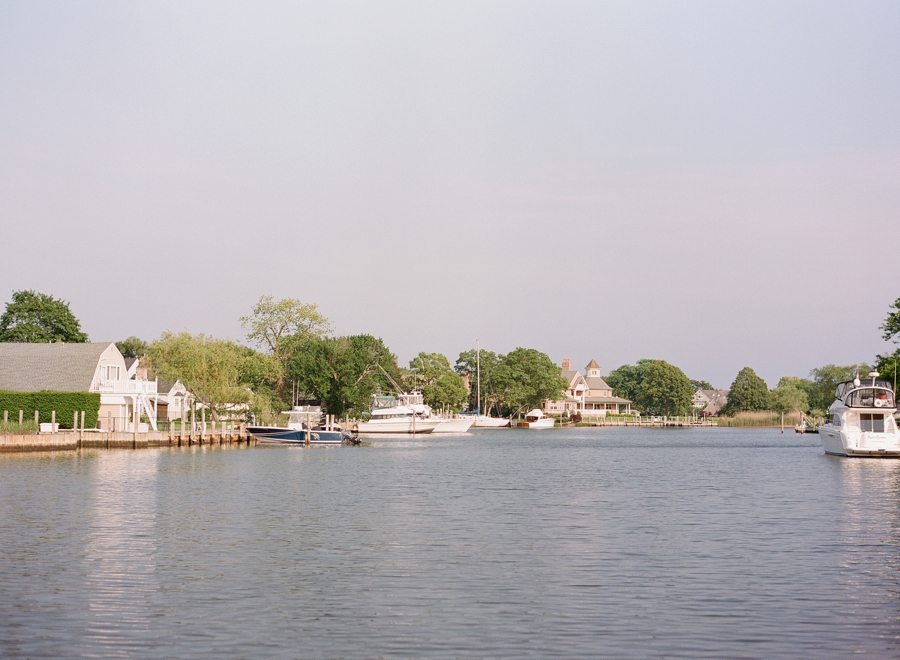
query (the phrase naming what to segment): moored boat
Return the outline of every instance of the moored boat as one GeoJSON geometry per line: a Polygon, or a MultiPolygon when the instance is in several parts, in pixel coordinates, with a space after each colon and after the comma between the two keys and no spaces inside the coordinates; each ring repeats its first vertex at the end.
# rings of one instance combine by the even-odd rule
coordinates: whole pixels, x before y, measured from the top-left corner
{"type": "Polygon", "coordinates": [[[356,429],[360,435],[395,434],[426,434],[434,432],[439,422],[420,418],[412,408],[401,403],[396,396],[373,396],[373,403],[367,418],[357,424],[356,429]]]}
{"type": "Polygon", "coordinates": [[[546,416],[541,410],[536,408],[525,415],[525,421],[518,423],[517,427],[535,429],[547,429],[552,428],[555,424],[555,418],[546,416]]]}
{"type": "Polygon", "coordinates": [[[900,458],[900,435],[894,415],[896,411],[895,393],[887,381],[877,380],[878,372],[872,372],[862,381],[858,376],[853,380],[837,384],[834,403],[830,407],[826,422],[817,428],[825,453],[838,456],[861,457],[900,458]]]}
{"type": "Polygon", "coordinates": [[[321,410],[318,406],[296,406],[290,411],[285,412],[289,417],[287,427],[267,426],[248,426],[248,433],[257,439],[258,444],[299,445],[335,445],[355,442],[355,436],[347,430],[342,429],[336,425],[326,428],[318,425],[322,415],[321,410]],[[311,426],[314,422],[318,426],[311,426]]]}

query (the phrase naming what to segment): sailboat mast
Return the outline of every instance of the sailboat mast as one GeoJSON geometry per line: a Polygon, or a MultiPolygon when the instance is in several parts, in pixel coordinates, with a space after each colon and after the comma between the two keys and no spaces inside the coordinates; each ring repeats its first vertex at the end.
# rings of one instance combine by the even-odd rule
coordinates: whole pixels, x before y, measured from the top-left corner
{"type": "Polygon", "coordinates": [[[476,340],[476,361],[477,383],[477,414],[481,414],[481,401],[480,378],[480,340],[476,340]]]}

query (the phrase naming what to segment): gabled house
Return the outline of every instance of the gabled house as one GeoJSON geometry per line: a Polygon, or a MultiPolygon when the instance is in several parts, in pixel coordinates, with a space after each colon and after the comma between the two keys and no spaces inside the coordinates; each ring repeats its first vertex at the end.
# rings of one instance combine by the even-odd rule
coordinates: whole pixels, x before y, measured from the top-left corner
{"type": "Polygon", "coordinates": [[[728,390],[720,389],[718,390],[699,390],[695,391],[692,397],[692,407],[705,417],[714,416],[726,405],[728,398],[728,390]]]}
{"type": "Polygon", "coordinates": [[[561,373],[568,383],[563,399],[544,401],[544,412],[550,415],[580,414],[584,417],[602,417],[608,414],[631,414],[631,400],[614,396],[611,388],[600,375],[600,366],[593,358],[586,367],[584,376],[578,370],[571,370],[571,361],[567,358],[562,361],[561,373]]]}
{"type": "Polygon", "coordinates": [[[129,379],[127,364],[114,343],[0,343],[0,389],[25,392],[34,392],[43,390],[97,392],[102,396],[97,425],[104,430],[127,431],[134,430],[134,421],[144,415],[148,418],[149,424],[155,431],[157,416],[157,382],[153,381],[129,379]]]}

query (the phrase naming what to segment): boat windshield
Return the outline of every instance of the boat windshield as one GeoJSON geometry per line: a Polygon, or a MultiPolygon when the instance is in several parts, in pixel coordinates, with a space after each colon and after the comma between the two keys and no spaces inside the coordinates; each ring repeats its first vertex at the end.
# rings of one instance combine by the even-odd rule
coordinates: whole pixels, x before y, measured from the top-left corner
{"type": "Polygon", "coordinates": [[[889,390],[892,390],[890,383],[884,380],[880,380],[864,379],[860,379],[860,385],[855,385],[853,381],[847,381],[839,383],[836,388],[835,398],[842,401],[853,389],[871,387],[889,390]]]}
{"type": "Polygon", "coordinates": [[[863,387],[851,391],[845,396],[844,403],[849,406],[855,408],[895,408],[894,393],[889,389],[874,387],[863,387]]]}
{"type": "Polygon", "coordinates": [[[398,401],[396,397],[392,396],[373,396],[372,411],[380,409],[397,407],[398,401]]]}

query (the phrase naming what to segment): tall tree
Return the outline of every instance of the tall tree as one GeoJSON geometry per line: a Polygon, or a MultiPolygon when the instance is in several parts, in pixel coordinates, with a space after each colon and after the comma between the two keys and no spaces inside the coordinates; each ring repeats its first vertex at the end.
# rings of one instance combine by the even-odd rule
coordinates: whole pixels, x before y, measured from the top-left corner
{"type": "Polygon", "coordinates": [[[526,409],[541,407],[544,401],[560,398],[568,384],[561,374],[560,369],[547,355],[534,349],[518,348],[505,356],[498,367],[496,373],[497,386],[501,403],[509,414],[515,415],[526,409]]]}
{"type": "MultiPolygon", "coordinates": [[[[332,331],[330,321],[318,311],[318,305],[311,303],[303,303],[297,299],[287,298],[276,302],[272,295],[263,295],[254,307],[251,314],[240,318],[243,327],[249,329],[247,339],[268,351],[283,371],[288,355],[287,338],[292,337],[304,337],[322,338],[332,331]]],[[[284,397],[284,379],[282,373],[276,380],[276,388],[280,398],[284,397]]]]}
{"type": "Polygon", "coordinates": [[[356,414],[369,409],[371,396],[380,391],[390,391],[392,387],[382,368],[396,380],[400,379],[395,357],[380,339],[367,335],[356,335],[347,337],[332,337],[298,336],[288,341],[288,358],[286,362],[286,376],[303,393],[313,399],[320,401],[328,412],[335,415],[356,414]]]}
{"type": "Polygon", "coordinates": [[[745,367],[739,372],[730,388],[727,402],[722,412],[729,415],[742,411],[766,410],[769,406],[768,393],[768,388],[765,382],[749,367],[745,367]]]}
{"type": "Polygon", "coordinates": [[[892,353],[876,356],[876,361],[874,369],[879,372],[881,378],[891,382],[895,389],[899,381],[900,375],[900,348],[892,353]]]}
{"type": "Polygon", "coordinates": [[[454,366],[455,371],[461,376],[468,374],[470,386],[469,391],[469,408],[475,410],[483,405],[485,414],[489,414],[489,409],[499,401],[499,394],[496,381],[497,369],[505,356],[486,350],[480,350],[480,359],[475,349],[461,352],[454,366]],[[481,402],[477,401],[478,389],[476,381],[480,362],[481,402]]]}
{"type": "Polygon", "coordinates": [[[648,366],[657,361],[650,359],[641,359],[634,365],[624,365],[610,372],[606,378],[604,379],[611,388],[616,396],[622,397],[633,401],[637,400],[639,389],[646,370],[648,366]]]}
{"type": "Polygon", "coordinates": [[[149,344],[135,336],[130,336],[124,340],[114,343],[125,358],[139,358],[144,356],[148,348],[149,344]]]}
{"type": "Polygon", "coordinates": [[[785,413],[793,411],[806,412],[809,408],[809,404],[807,394],[796,385],[788,381],[789,382],[780,382],[778,386],[769,393],[769,399],[770,407],[774,410],[781,413],[785,413]]]}
{"type": "Polygon", "coordinates": [[[690,381],[681,369],[670,364],[663,360],[654,360],[645,366],[642,379],[637,391],[635,401],[639,408],[655,414],[674,415],[686,414],[691,408],[693,390],[690,381]]]}
{"type": "Polygon", "coordinates": [[[429,353],[421,352],[409,362],[410,371],[414,378],[414,384],[422,388],[423,399],[426,404],[436,408],[448,407],[455,412],[460,411],[467,398],[468,394],[462,377],[455,372],[446,357],[439,353],[429,353]]]}
{"type": "Polygon", "coordinates": [[[703,380],[699,380],[691,379],[690,382],[693,391],[706,390],[714,390],[715,388],[708,382],[703,380]]]}
{"type": "Polygon", "coordinates": [[[809,401],[811,408],[822,410],[828,410],[834,400],[835,389],[838,383],[853,379],[856,374],[864,376],[871,371],[871,367],[863,363],[851,365],[841,366],[831,364],[811,370],[810,374],[815,384],[815,396],[809,401]]]}
{"type": "Polygon", "coordinates": [[[153,372],[165,378],[180,381],[195,398],[210,409],[215,421],[224,412],[241,405],[248,405],[252,399],[251,390],[240,383],[242,363],[247,357],[246,348],[228,341],[218,339],[202,334],[193,336],[185,332],[179,333],[165,332],[159,339],[150,344],[147,352],[153,372]]]}
{"type": "Polygon", "coordinates": [[[39,343],[63,342],[68,343],[84,343],[88,341],[88,335],[81,330],[80,322],[72,313],[67,302],[30,290],[14,291],[11,302],[7,303],[5,311],[0,318],[0,342],[39,343]]]}
{"type": "Polygon", "coordinates": [[[883,337],[885,341],[892,340],[896,343],[900,342],[900,297],[889,307],[889,311],[885,321],[880,327],[884,332],[883,337]]]}

